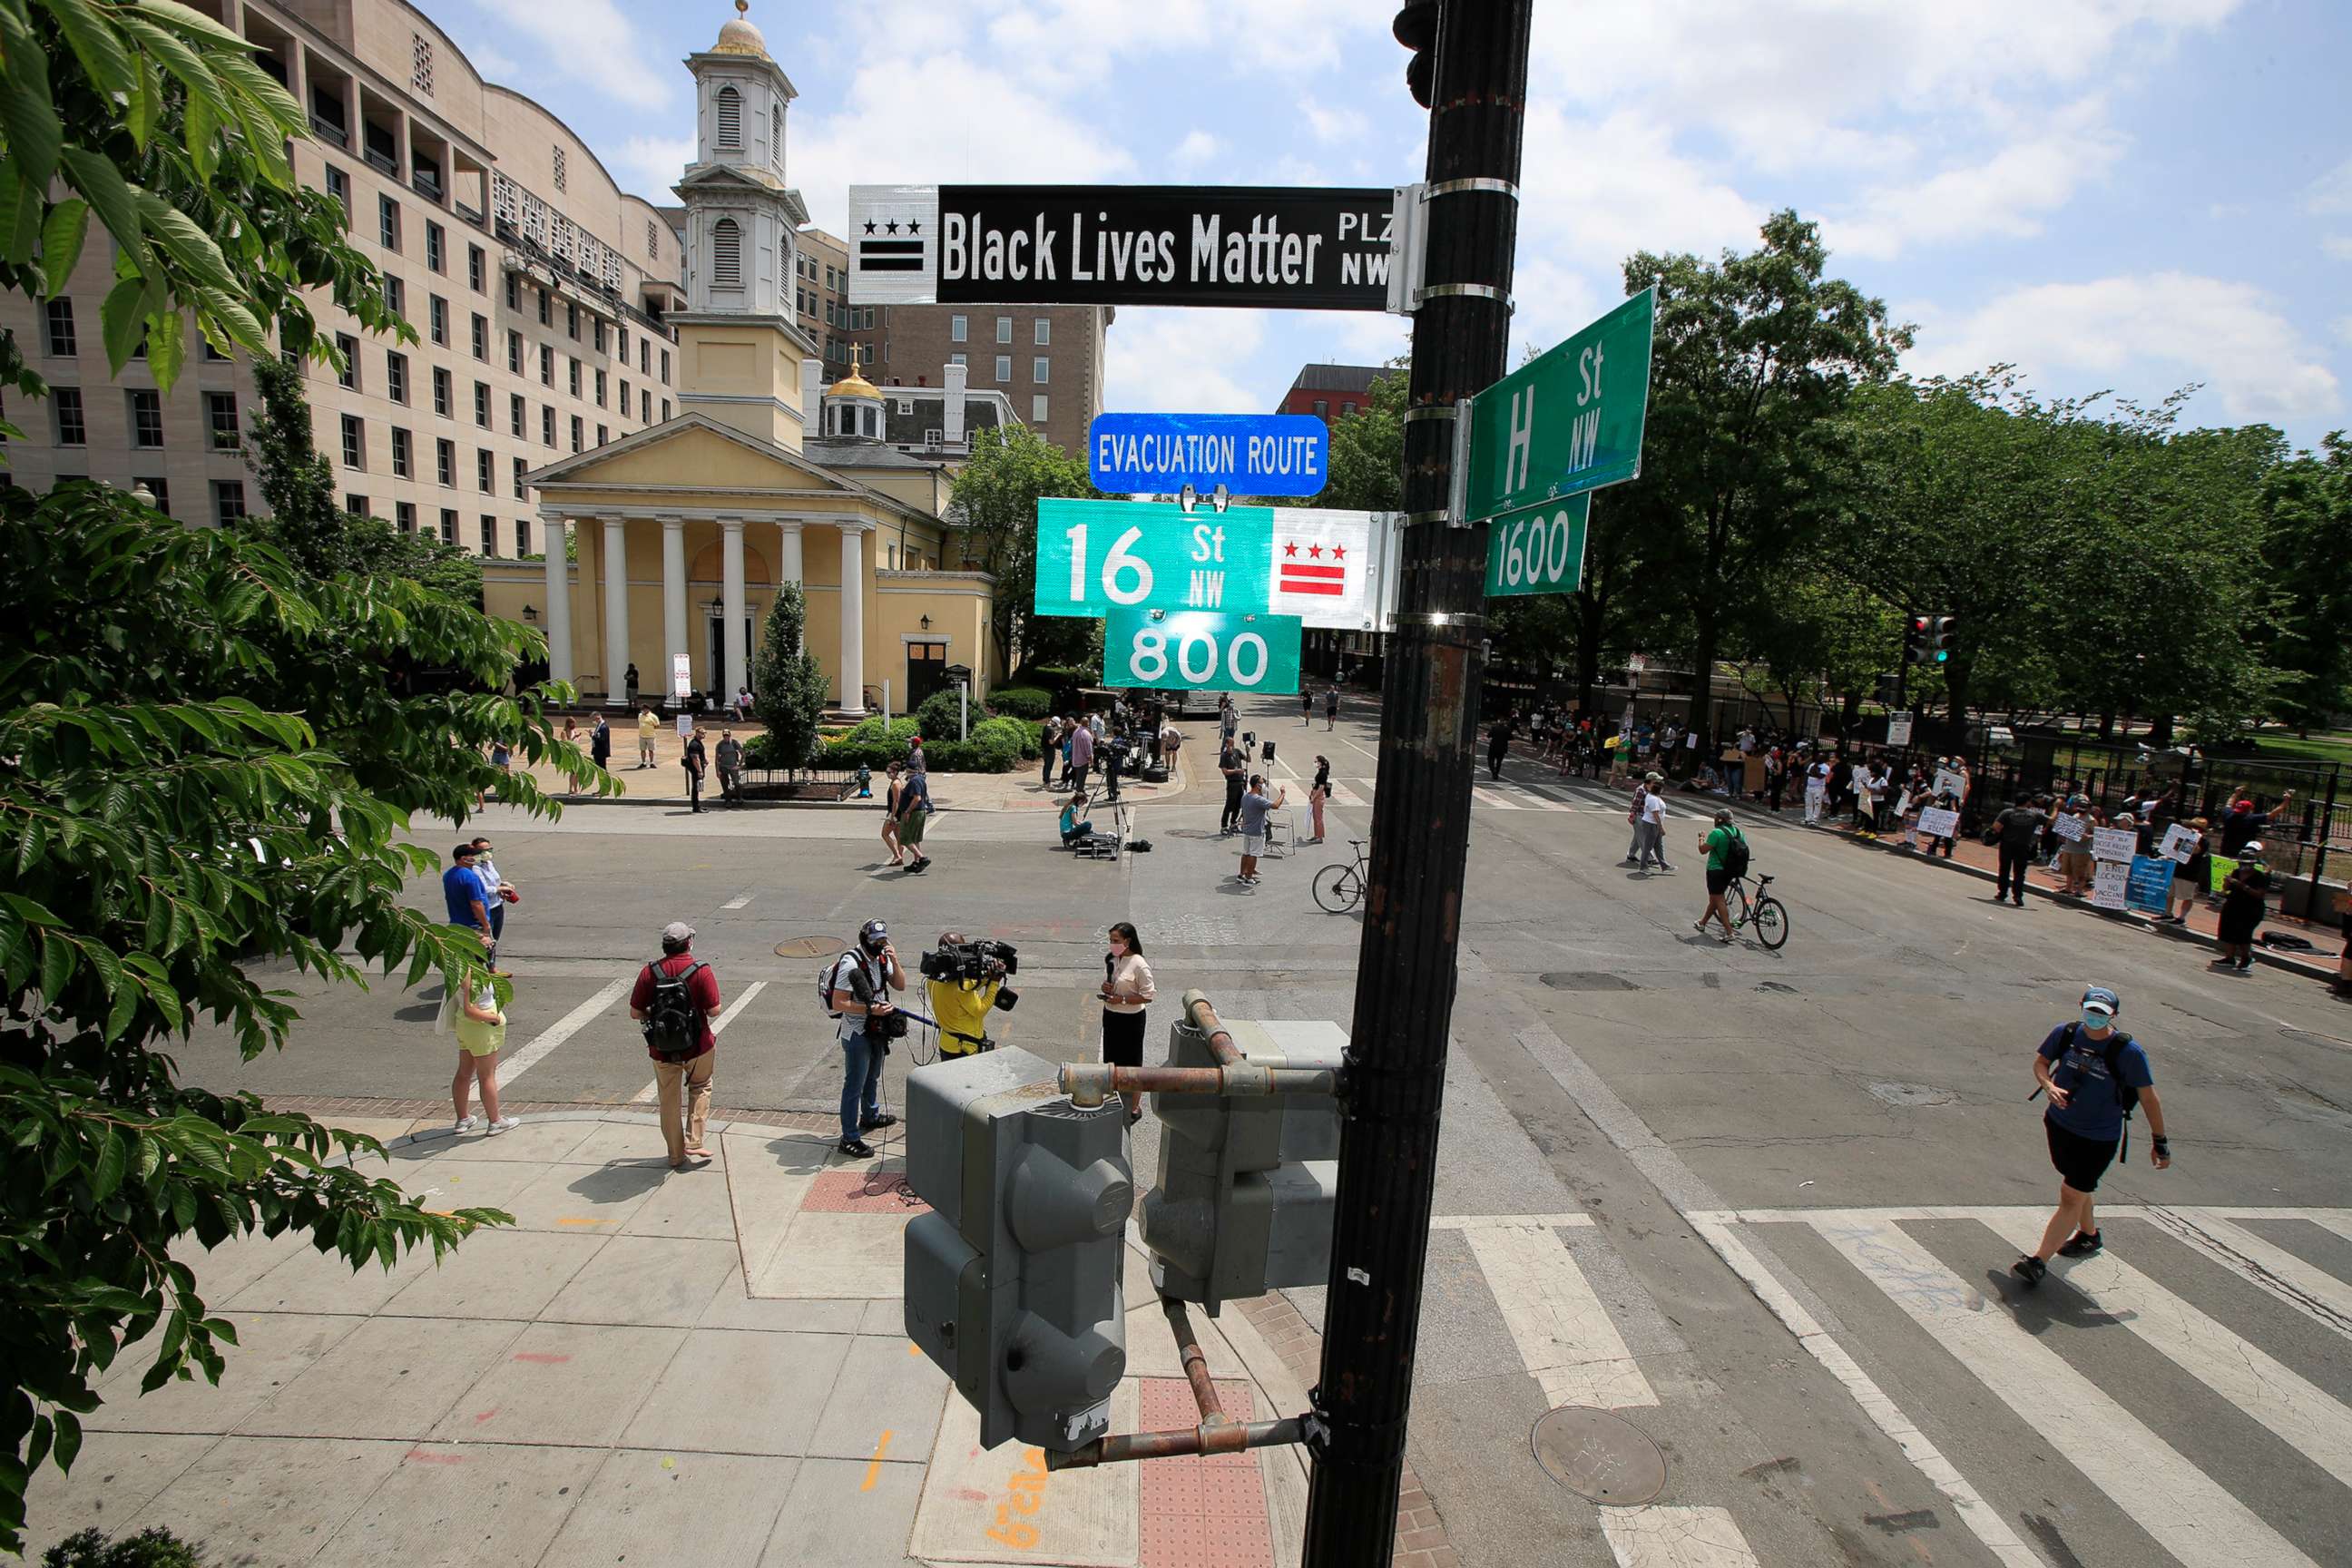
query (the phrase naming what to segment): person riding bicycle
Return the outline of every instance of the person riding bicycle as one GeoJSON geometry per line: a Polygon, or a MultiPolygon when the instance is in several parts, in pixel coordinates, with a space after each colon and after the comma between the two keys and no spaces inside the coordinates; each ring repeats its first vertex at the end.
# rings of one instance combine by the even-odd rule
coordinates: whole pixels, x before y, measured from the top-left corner
{"type": "Polygon", "coordinates": [[[1720,922],[1722,930],[1719,941],[1726,945],[1733,942],[1733,927],[1724,896],[1735,879],[1746,874],[1748,862],[1748,846],[1728,808],[1718,808],[1714,815],[1714,826],[1700,841],[1706,857],[1706,879],[1708,896],[1706,909],[1693,929],[1705,934],[1710,918],[1720,922]]]}
{"type": "MultiPolygon", "coordinates": [[[[994,1048],[994,1042],[986,1036],[985,1023],[1004,981],[1002,973],[993,973],[980,981],[927,978],[924,985],[939,1036],[939,1052],[942,1058],[955,1058],[994,1048]]],[[[962,947],[967,940],[958,931],[944,931],[938,941],[939,949],[962,947]]]]}

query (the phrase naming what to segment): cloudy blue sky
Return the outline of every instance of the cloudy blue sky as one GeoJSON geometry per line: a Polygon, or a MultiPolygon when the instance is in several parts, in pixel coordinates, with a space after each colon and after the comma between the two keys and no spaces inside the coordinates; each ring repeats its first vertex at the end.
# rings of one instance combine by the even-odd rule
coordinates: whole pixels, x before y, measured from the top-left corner
{"type": "MultiPolygon", "coordinates": [[[[1921,373],[2015,362],[2042,391],[2152,399],[2193,381],[2200,423],[2276,423],[2304,445],[2352,423],[2352,5],[2317,0],[1538,0],[1517,281],[1521,342],[1552,342],[1622,295],[1621,260],[1634,248],[1716,250],[1749,244],[1763,213],[1788,205],[1823,223],[1835,268],[1918,326],[1921,373]]],[[[751,15],[800,92],[790,129],[789,170],[820,225],[839,232],[852,182],[1195,183],[1384,185],[1419,177],[1425,121],[1405,94],[1387,0],[753,0],[751,15]]],[[[691,100],[681,61],[732,14],[726,0],[423,0],[485,72],[535,95],[584,134],[626,186],[659,200],[691,153],[691,100]]],[[[1406,344],[1400,320],[1338,313],[1123,310],[1109,339],[1110,407],[1268,409],[1306,360],[1377,361],[1406,344]]]]}

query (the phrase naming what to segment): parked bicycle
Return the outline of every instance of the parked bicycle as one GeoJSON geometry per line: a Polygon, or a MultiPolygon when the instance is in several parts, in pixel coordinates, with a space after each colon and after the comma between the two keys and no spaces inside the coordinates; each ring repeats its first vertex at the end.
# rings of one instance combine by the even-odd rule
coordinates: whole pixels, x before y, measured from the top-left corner
{"type": "Polygon", "coordinates": [[[1332,913],[1344,913],[1353,909],[1362,899],[1367,882],[1366,840],[1350,839],[1349,843],[1354,855],[1353,864],[1327,866],[1317,873],[1312,884],[1313,896],[1320,907],[1332,913]]]}
{"type": "Polygon", "coordinates": [[[1786,907],[1766,890],[1774,879],[1769,873],[1748,878],[1734,878],[1726,895],[1727,901],[1735,897],[1739,909],[1733,921],[1733,930],[1752,926],[1758,941],[1767,949],[1777,951],[1787,942],[1790,927],[1786,907]],[[1748,891],[1748,882],[1756,886],[1752,899],[1748,891]]]}

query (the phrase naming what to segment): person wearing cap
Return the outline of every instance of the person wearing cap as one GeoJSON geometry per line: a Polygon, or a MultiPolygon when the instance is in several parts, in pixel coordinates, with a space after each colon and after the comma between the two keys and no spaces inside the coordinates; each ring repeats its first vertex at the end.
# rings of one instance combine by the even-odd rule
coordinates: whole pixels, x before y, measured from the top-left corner
{"type": "Polygon", "coordinates": [[[930,806],[927,771],[922,765],[919,749],[913,752],[898,797],[898,844],[914,855],[907,868],[910,875],[927,872],[933,861],[923,848],[930,806]]]}
{"type": "MultiPolygon", "coordinates": [[[[478,837],[471,841],[475,850],[474,868],[484,887],[493,955],[503,940],[503,929],[507,905],[520,902],[520,893],[513,885],[504,880],[494,862],[492,842],[486,837],[478,837]]],[[[493,961],[491,973],[499,978],[508,977],[508,972],[497,968],[493,961]]]]}
{"type": "Polygon", "coordinates": [[[2294,796],[2291,789],[2283,793],[2275,805],[2269,811],[2255,811],[2253,801],[2248,797],[2235,798],[2219,823],[2220,853],[2226,858],[2242,858],[2242,852],[2250,841],[2257,839],[2269,828],[2273,819],[2290,805],[2294,796]]]}
{"type": "Polygon", "coordinates": [[[635,982],[629,1003],[631,1018],[643,1021],[652,1003],[657,976],[672,980],[684,975],[688,998],[698,1015],[699,1047],[695,1055],[681,1061],[664,1061],[649,1043],[647,1052],[655,1066],[661,1128],[672,1170],[708,1163],[710,1154],[704,1142],[715,1064],[715,1034],[710,1022],[721,1010],[721,995],[715,972],[690,952],[695,929],[680,921],[667,924],[661,934],[662,957],[644,966],[635,982]]]}
{"type": "Polygon", "coordinates": [[[475,931],[485,949],[485,962],[495,971],[497,957],[489,904],[494,896],[484,883],[477,864],[479,852],[473,842],[460,844],[451,851],[450,865],[442,877],[448,923],[475,931]]]}
{"type": "Polygon", "coordinates": [[[2083,1258],[2101,1253],[2104,1244],[2092,1207],[2100,1177],[2116,1157],[2126,1132],[2126,1120],[2135,1107],[2146,1109],[2153,1146],[2151,1163],[2160,1171],[2171,1163],[2165,1118],[2144,1047],[2116,1026],[2121,1005],[2116,990],[2093,984],[2083,993],[2079,1018],[2053,1029],[2038,1047],[2032,1064],[2038,1095],[2046,1094],[2045,1133],[2052,1163],[2062,1177],[2058,1205],[2035,1250],[2018,1258],[2011,1268],[2029,1288],[2042,1283],[2053,1257],[2083,1258]]]}
{"type": "Polygon", "coordinates": [[[862,1131],[894,1126],[898,1118],[881,1110],[877,1098],[888,1041],[880,1022],[897,1009],[888,992],[906,989],[908,980],[891,943],[885,921],[869,919],[860,929],[856,946],[839,956],[826,980],[827,1006],[838,1022],[838,1035],[844,1056],[844,1078],[840,1101],[841,1152],[854,1159],[871,1158],[876,1152],[862,1140],[862,1131]]]}
{"type": "Polygon", "coordinates": [[[2237,864],[2225,879],[2217,937],[2221,955],[2210,965],[2227,972],[2244,973],[2251,970],[2252,942],[2265,912],[2265,897],[2270,886],[2264,847],[2257,840],[2249,840],[2241,846],[2237,864]]]}
{"type": "Polygon", "coordinates": [[[689,728],[682,752],[682,759],[691,813],[699,815],[704,810],[701,798],[704,781],[708,767],[708,754],[704,740],[704,729],[697,723],[689,728]]]}
{"type": "Polygon", "coordinates": [[[2014,804],[1999,814],[1991,826],[1991,840],[1998,847],[1998,868],[1994,902],[2005,900],[2022,909],[2028,877],[2037,841],[2048,823],[2040,800],[2020,794],[2014,804]]]}
{"type": "Polygon", "coordinates": [[[1674,870],[1666,857],[1664,822],[1666,817],[1663,774],[1654,771],[1648,773],[1645,780],[1646,787],[1639,800],[1640,825],[1639,829],[1640,858],[1637,864],[1645,870],[1651,858],[1654,857],[1658,869],[1671,875],[1674,870]]]}
{"type": "Polygon", "coordinates": [[[1721,926],[1720,942],[1727,945],[1733,941],[1734,931],[1725,898],[1734,876],[1727,864],[1732,847],[1741,837],[1728,808],[1718,808],[1714,815],[1714,826],[1700,842],[1706,856],[1706,908],[1693,928],[1704,935],[1711,919],[1719,921],[1721,926]]]}

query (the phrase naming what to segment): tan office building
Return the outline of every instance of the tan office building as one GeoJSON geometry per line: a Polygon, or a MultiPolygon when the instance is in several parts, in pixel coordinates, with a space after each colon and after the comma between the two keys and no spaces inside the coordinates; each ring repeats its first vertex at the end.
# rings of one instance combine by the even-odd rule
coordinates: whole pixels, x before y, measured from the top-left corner
{"type": "Polygon", "coordinates": [[[1003,393],[1024,424],[1067,452],[1082,455],[1092,418],[1102,410],[1107,332],[1116,314],[1109,307],[899,305],[865,308],[879,311],[879,356],[866,373],[884,388],[936,384],[940,365],[966,365],[971,389],[1003,393]]]}
{"type": "MultiPolygon", "coordinates": [[[[526,96],[485,80],[434,22],[401,0],[194,0],[194,5],[256,44],[256,60],[310,109],[314,137],[293,147],[297,177],[343,202],[353,243],[382,268],[394,305],[419,334],[409,347],[368,335],[321,295],[311,301],[322,331],[339,336],[351,365],[344,376],[308,365],[318,445],[335,469],[348,506],[489,555],[532,554],[545,542],[527,471],[656,424],[676,413],[677,334],[664,318],[682,301],[680,247],[652,205],[620,189],[577,135],[526,96]]],[[[68,475],[147,485],[174,517],[210,523],[260,506],[240,445],[254,404],[250,376],[239,363],[201,352],[165,396],[139,361],[110,380],[100,340],[98,307],[111,281],[111,247],[90,244],[61,294],[44,302],[0,295],[0,315],[57,392],[6,458],[16,481],[37,489],[68,475]]]]}

